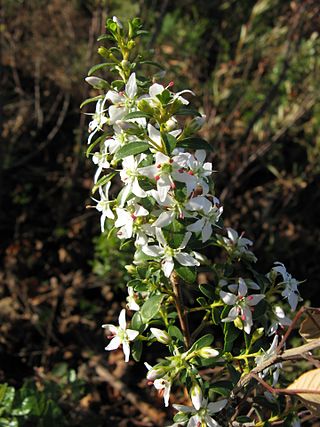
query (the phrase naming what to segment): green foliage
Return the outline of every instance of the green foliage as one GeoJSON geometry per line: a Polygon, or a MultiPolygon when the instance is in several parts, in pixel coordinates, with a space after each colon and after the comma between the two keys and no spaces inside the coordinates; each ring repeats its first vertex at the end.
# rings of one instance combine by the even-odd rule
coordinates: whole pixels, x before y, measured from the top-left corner
{"type": "Polygon", "coordinates": [[[84,393],[84,385],[83,381],[79,380],[74,370],[69,370],[67,364],[63,363],[55,366],[51,373],[52,380],[45,380],[40,386],[32,380],[26,380],[21,388],[17,389],[5,383],[0,384],[0,427],[25,427],[31,425],[38,427],[43,427],[66,426],[70,425],[70,419],[67,412],[63,409],[62,405],[66,406],[67,401],[76,402],[81,398],[84,393]]]}
{"type": "Polygon", "coordinates": [[[126,265],[131,263],[132,259],[132,249],[130,245],[127,245],[120,250],[121,243],[115,234],[115,231],[111,229],[112,225],[108,220],[106,223],[106,231],[94,239],[94,256],[91,262],[92,264],[93,272],[97,275],[107,280],[107,282],[118,288],[124,289],[125,286],[130,279],[130,276],[125,268],[126,265]]]}

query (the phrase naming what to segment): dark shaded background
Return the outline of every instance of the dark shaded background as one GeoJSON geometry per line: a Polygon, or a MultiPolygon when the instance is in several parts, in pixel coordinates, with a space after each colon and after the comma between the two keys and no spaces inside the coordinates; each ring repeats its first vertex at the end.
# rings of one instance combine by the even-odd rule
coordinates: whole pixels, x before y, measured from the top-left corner
{"type": "MultiPolygon", "coordinates": [[[[104,30],[105,18],[117,15],[121,20],[140,15],[150,33],[143,43],[146,49],[154,49],[154,58],[169,69],[165,81],[175,80],[175,90],[190,88],[197,94],[193,104],[207,115],[207,122],[201,134],[213,145],[213,161],[216,171],[216,188],[225,208],[225,222],[255,241],[255,250],[261,272],[268,272],[274,261],[282,261],[295,278],[307,281],[300,286],[303,297],[313,305],[318,305],[320,194],[319,29],[319,3],[315,0],[296,1],[272,0],[153,1],[3,0],[1,36],[2,42],[0,180],[1,287],[0,294],[0,381],[18,389],[30,383],[48,400],[54,400],[59,410],[47,412],[45,424],[41,412],[23,425],[68,425],[156,425],[162,413],[144,415],[140,407],[109,385],[101,369],[108,358],[116,379],[125,373],[130,389],[142,400],[148,400],[150,393],[142,379],[145,373],[142,366],[124,368],[121,356],[105,354],[101,324],[114,321],[124,297],[125,264],[130,261],[130,254],[119,255],[117,240],[99,237],[99,219],[95,210],[88,209],[94,169],[85,157],[88,117],[80,113],[79,106],[86,97],[97,94],[84,83],[87,70],[98,61],[96,39],[104,30]]],[[[161,400],[153,395],[152,404],[162,408],[161,400]]]]}

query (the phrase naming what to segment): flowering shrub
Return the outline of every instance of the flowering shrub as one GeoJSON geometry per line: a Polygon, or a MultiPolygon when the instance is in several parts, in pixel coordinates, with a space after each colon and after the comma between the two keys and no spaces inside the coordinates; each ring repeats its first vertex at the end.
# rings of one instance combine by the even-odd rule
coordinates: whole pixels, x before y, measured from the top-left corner
{"type": "MultiPolygon", "coordinates": [[[[173,404],[177,412],[174,418],[175,425],[200,426],[235,425],[266,425],[273,422],[287,422],[297,425],[297,404],[288,405],[282,398],[276,399],[270,392],[281,378],[282,362],[287,359],[283,348],[287,335],[282,339],[286,327],[292,328],[287,312],[294,312],[301,298],[298,289],[299,282],[290,275],[283,264],[277,262],[268,274],[261,274],[255,270],[256,257],[251,250],[252,242],[231,228],[224,228],[222,218],[223,208],[214,192],[213,167],[207,159],[211,146],[196,134],[205,123],[205,117],[190,107],[190,100],[194,94],[191,90],[174,91],[172,82],[163,83],[165,76],[161,70],[151,80],[142,73],[144,65],[162,67],[143,58],[139,51],[139,37],[146,33],[137,18],[129,22],[127,28],[115,17],[106,21],[108,34],[101,36],[99,40],[111,40],[115,45],[110,48],[100,47],[99,54],[107,61],[92,67],[86,81],[95,88],[101,90],[101,94],[85,101],[82,105],[97,102],[90,124],[87,155],[91,156],[96,168],[93,192],[103,231],[107,220],[111,222],[118,237],[125,245],[129,240],[134,243],[135,251],[132,264],[126,267],[133,279],[128,282],[127,310],[134,312],[128,327],[125,308],[119,314],[119,326],[104,325],[109,341],[106,350],[111,351],[122,347],[126,363],[131,355],[136,362],[144,358],[144,343],[160,342],[165,348],[166,356],[153,366],[146,363],[147,379],[162,395],[166,406],[182,397],[179,385],[187,389],[191,405],[173,404]],[[107,67],[117,73],[119,78],[110,83],[92,74],[107,67]],[[213,262],[205,256],[213,248],[219,262],[213,262]]],[[[294,353],[298,360],[304,353],[303,349],[294,353]]],[[[292,390],[286,394],[298,394],[292,390]]]]}

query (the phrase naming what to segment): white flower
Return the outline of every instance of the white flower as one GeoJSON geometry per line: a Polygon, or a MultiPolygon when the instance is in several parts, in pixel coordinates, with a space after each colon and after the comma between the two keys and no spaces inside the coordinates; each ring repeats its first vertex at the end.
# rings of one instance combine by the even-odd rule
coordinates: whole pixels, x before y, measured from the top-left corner
{"type": "Polygon", "coordinates": [[[223,237],[224,244],[226,245],[226,249],[234,256],[240,258],[244,256],[255,262],[257,259],[254,254],[247,248],[253,244],[251,240],[243,237],[242,238],[243,234],[239,235],[234,229],[230,228],[226,228],[228,237],[223,237]]]}
{"type": "Polygon", "coordinates": [[[128,297],[126,298],[127,304],[127,308],[130,310],[134,311],[138,311],[140,310],[140,306],[137,303],[135,299],[135,295],[133,287],[129,286],[128,287],[128,297]]]}
{"type": "Polygon", "coordinates": [[[209,200],[202,196],[197,196],[191,199],[187,204],[186,207],[196,211],[200,212],[201,218],[194,223],[188,226],[186,230],[198,233],[196,232],[201,232],[201,238],[203,243],[210,239],[212,232],[212,227],[216,226],[223,211],[223,207],[219,207],[219,200],[215,197],[213,201],[213,205],[209,200]]]}
{"type": "Polygon", "coordinates": [[[145,208],[137,204],[135,200],[132,199],[128,202],[127,209],[121,208],[116,208],[117,218],[115,222],[114,226],[121,229],[116,233],[120,239],[127,239],[132,237],[133,233],[134,224],[137,218],[149,215],[149,212],[145,208]]]}
{"type": "Polygon", "coordinates": [[[88,144],[90,144],[93,137],[99,130],[102,130],[103,125],[107,122],[107,118],[105,115],[105,111],[104,106],[107,99],[107,95],[103,100],[99,99],[97,102],[95,112],[92,116],[93,116],[93,120],[89,123],[89,127],[88,127],[90,134],[88,140],[88,144]]]}
{"type": "Polygon", "coordinates": [[[284,326],[288,326],[290,325],[292,321],[285,314],[283,309],[279,306],[275,306],[273,309],[274,318],[273,316],[272,322],[269,328],[268,333],[269,336],[274,334],[277,333],[277,332],[279,328],[283,328],[284,326]]]}
{"type": "Polygon", "coordinates": [[[93,200],[97,202],[96,208],[100,213],[101,211],[101,220],[100,218],[101,231],[104,232],[105,226],[105,222],[106,218],[113,219],[114,219],[114,215],[109,205],[110,205],[109,196],[108,194],[111,184],[110,180],[105,186],[103,191],[103,187],[99,187],[100,200],[99,201],[93,198],[93,200]]]}
{"type": "Polygon", "coordinates": [[[284,284],[285,288],[281,295],[287,299],[292,311],[295,311],[299,301],[302,301],[298,289],[299,282],[288,273],[284,265],[279,262],[275,262],[276,266],[271,269],[281,275],[283,280],[280,284],[284,284]]]}
{"type": "Polygon", "coordinates": [[[122,162],[122,166],[123,168],[120,173],[120,179],[126,184],[122,191],[121,196],[120,206],[123,207],[125,202],[127,199],[130,193],[132,193],[138,197],[143,198],[147,196],[147,193],[141,188],[139,184],[138,177],[141,175],[140,172],[141,169],[138,168],[139,163],[145,158],[145,155],[141,154],[135,157],[133,155],[125,157],[122,162]]]}
{"type": "Polygon", "coordinates": [[[233,306],[229,312],[228,316],[221,321],[226,322],[235,321],[238,317],[242,320],[244,331],[249,335],[253,324],[252,317],[252,307],[258,304],[266,295],[261,294],[261,295],[256,294],[247,296],[247,287],[245,281],[241,278],[239,278],[238,295],[235,295],[231,293],[220,291],[220,296],[225,304],[233,306]]]}
{"type": "MultiPolygon", "coordinates": [[[[257,367],[261,366],[264,363],[271,357],[276,354],[276,350],[278,345],[278,336],[276,335],[273,340],[269,349],[266,351],[263,350],[264,353],[260,356],[255,357],[255,362],[257,367]]],[[[271,366],[259,373],[259,376],[262,377],[266,376],[269,373],[273,375],[273,380],[272,385],[274,386],[278,381],[279,376],[282,365],[281,363],[278,363],[271,366]]]]}
{"type": "Polygon", "coordinates": [[[155,379],[153,384],[155,388],[159,391],[160,395],[163,396],[164,402],[166,407],[170,406],[169,405],[169,401],[171,388],[171,383],[168,379],[162,378],[158,378],[160,379],[155,379]]]}
{"type": "Polygon", "coordinates": [[[184,203],[179,202],[175,197],[173,197],[168,193],[165,199],[161,202],[159,194],[156,190],[150,190],[149,194],[156,200],[157,204],[161,206],[162,210],[158,212],[153,213],[158,216],[157,220],[151,225],[154,227],[163,228],[171,223],[176,218],[183,219],[186,217],[195,216],[195,214],[188,212],[185,208],[184,203]]]}
{"type": "Polygon", "coordinates": [[[93,156],[92,160],[94,164],[98,165],[98,168],[95,174],[94,179],[94,183],[97,183],[99,177],[103,169],[107,169],[111,166],[108,160],[108,148],[106,144],[107,143],[104,143],[100,152],[95,152],[93,156]]]}
{"type": "Polygon", "coordinates": [[[208,177],[212,174],[212,163],[208,162],[204,163],[206,155],[206,150],[196,150],[195,155],[189,155],[186,164],[183,169],[181,169],[179,176],[176,178],[177,180],[185,183],[187,188],[187,195],[189,196],[197,187],[201,187],[203,195],[205,195],[209,193],[208,177]]]}
{"type": "Polygon", "coordinates": [[[129,342],[134,340],[139,334],[139,332],[135,330],[127,329],[126,326],[126,320],[125,309],[122,309],[119,316],[119,327],[109,324],[105,324],[101,327],[105,328],[111,339],[110,343],[104,350],[110,351],[118,348],[122,345],[125,357],[125,361],[128,362],[130,355],[130,347],[129,342]]]}
{"type": "Polygon", "coordinates": [[[113,90],[109,90],[106,95],[106,99],[110,100],[114,105],[111,105],[108,110],[110,119],[108,124],[113,124],[120,120],[134,108],[135,104],[135,100],[138,90],[136,81],[136,77],[135,73],[132,73],[129,78],[126,84],[124,92],[118,92],[113,90]]]}
{"type": "Polygon", "coordinates": [[[142,251],[147,255],[158,258],[162,259],[162,269],[166,277],[170,276],[174,268],[174,258],[179,263],[184,266],[197,266],[201,264],[192,255],[182,251],[186,246],[191,236],[191,232],[187,232],[179,248],[175,249],[169,247],[160,228],[156,228],[156,237],[159,243],[159,246],[154,245],[142,247],[142,251]]]}
{"type": "MultiPolygon", "coordinates": [[[[160,101],[158,97],[160,95],[161,97],[162,92],[172,86],[172,84],[170,84],[166,87],[160,84],[156,83],[154,83],[149,89],[149,96],[145,97],[146,100],[150,103],[152,107],[156,107],[160,105],[160,101]]],[[[175,94],[170,92],[171,98],[168,103],[169,104],[173,103],[175,100],[179,100],[183,105],[188,105],[189,101],[182,97],[181,95],[185,93],[191,93],[189,94],[196,95],[190,90],[184,90],[175,94]]]]}
{"type": "Polygon", "coordinates": [[[227,404],[227,400],[225,399],[215,402],[208,403],[207,399],[203,399],[200,408],[197,410],[194,406],[190,407],[189,406],[181,405],[174,404],[173,407],[180,412],[188,414],[192,414],[188,422],[187,427],[197,427],[202,426],[215,427],[219,427],[219,424],[210,416],[221,411],[227,404]]]}

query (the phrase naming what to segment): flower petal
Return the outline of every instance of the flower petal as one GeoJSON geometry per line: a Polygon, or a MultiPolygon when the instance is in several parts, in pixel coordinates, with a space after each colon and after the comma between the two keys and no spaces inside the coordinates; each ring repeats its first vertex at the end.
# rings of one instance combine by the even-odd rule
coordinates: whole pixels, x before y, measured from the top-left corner
{"type": "Polygon", "coordinates": [[[114,336],[116,337],[113,337],[107,347],[105,347],[105,350],[109,351],[117,349],[121,344],[121,340],[118,336],[114,336]]]}
{"type": "Polygon", "coordinates": [[[126,310],[124,309],[122,309],[119,316],[119,325],[124,331],[126,328],[126,310]]]}

